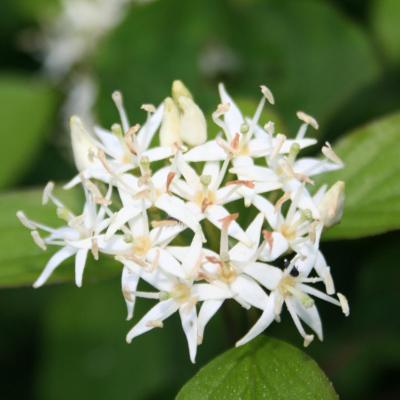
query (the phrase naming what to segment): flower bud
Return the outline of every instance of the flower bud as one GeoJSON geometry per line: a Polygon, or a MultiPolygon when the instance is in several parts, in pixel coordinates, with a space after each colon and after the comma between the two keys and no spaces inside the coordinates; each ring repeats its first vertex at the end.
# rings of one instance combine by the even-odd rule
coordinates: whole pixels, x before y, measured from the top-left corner
{"type": "Polygon", "coordinates": [[[175,103],[178,103],[181,96],[187,97],[191,99],[193,98],[190,92],[187,88],[183,83],[183,82],[179,80],[174,80],[172,86],[172,96],[175,103]]]}
{"type": "Polygon", "coordinates": [[[94,163],[93,156],[96,153],[97,147],[95,139],[93,138],[85,128],[80,118],[76,116],[72,116],[70,120],[71,138],[74,159],[77,169],[81,172],[88,168],[94,163]]]}
{"type": "Polygon", "coordinates": [[[319,206],[320,216],[321,220],[326,227],[330,227],[338,223],[342,217],[344,208],[344,202],[345,196],[344,192],[345,188],[345,183],[342,181],[338,181],[326,192],[319,206]]]}
{"type": "Polygon", "coordinates": [[[203,113],[197,104],[190,98],[185,96],[181,96],[178,100],[178,104],[182,112],[181,117],[180,132],[180,136],[181,140],[190,146],[196,146],[205,143],[207,139],[207,127],[206,120],[203,113]]]}
{"type": "Polygon", "coordinates": [[[171,146],[175,144],[180,144],[181,140],[179,135],[180,131],[180,119],[178,107],[175,103],[171,97],[167,97],[164,102],[164,110],[163,117],[160,129],[160,142],[161,146],[171,146]]]}

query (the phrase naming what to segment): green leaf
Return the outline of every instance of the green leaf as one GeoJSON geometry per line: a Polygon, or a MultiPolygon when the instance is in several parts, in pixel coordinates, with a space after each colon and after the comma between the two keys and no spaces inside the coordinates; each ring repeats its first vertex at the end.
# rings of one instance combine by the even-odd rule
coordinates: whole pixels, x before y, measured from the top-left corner
{"type": "Polygon", "coordinates": [[[178,78],[184,80],[200,105],[208,113],[214,110],[218,102],[216,82],[223,80],[231,94],[236,98],[255,97],[260,84],[267,83],[275,95],[278,111],[291,127],[297,127],[298,122],[294,114],[299,108],[317,117],[321,123],[327,120],[344,101],[361,88],[375,79],[379,71],[375,56],[364,32],[325,1],[309,1],[303,2],[287,0],[252,1],[204,0],[185,2],[178,0],[164,0],[133,8],[124,21],[103,44],[95,60],[102,91],[99,105],[101,118],[108,124],[114,122],[116,114],[109,96],[117,87],[123,91],[131,114],[135,112],[140,121],[145,116],[138,110],[141,104],[148,101],[158,103],[169,94],[171,81],[178,78]],[[214,76],[204,72],[201,66],[207,59],[210,70],[217,56],[214,76]],[[231,57],[238,62],[231,62],[231,57]]]}
{"type": "Polygon", "coordinates": [[[49,128],[55,105],[55,94],[44,82],[23,77],[1,75],[0,80],[0,115],[2,144],[0,148],[0,157],[2,165],[2,171],[0,175],[0,189],[15,182],[31,163],[49,132],[49,128]]]}
{"type": "MultiPolygon", "coordinates": [[[[15,215],[18,210],[22,210],[31,218],[55,227],[56,219],[54,206],[41,206],[41,191],[35,190],[24,190],[0,195],[0,287],[10,287],[31,285],[38,276],[51,256],[52,251],[43,252],[32,242],[28,228],[23,227],[15,215]]],[[[106,259],[98,263],[90,258],[85,271],[85,280],[90,280],[118,275],[120,270],[115,263],[106,259]]],[[[48,282],[56,282],[73,281],[74,277],[73,262],[71,258],[58,267],[58,268],[48,282]]],[[[70,208],[79,210],[81,200],[79,195],[76,191],[64,192],[58,194],[70,208]]]]}
{"type": "Polygon", "coordinates": [[[338,399],[331,383],[315,362],[303,352],[284,342],[274,339],[261,336],[244,346],[230,350],[215,359],[197,373],[182,389],[177,396],[177,400],[202,400],[206,399],[225,400],[237,399],[248,400],[264,399],[285,400],[313,400],[317,399],[324,400],[338,399]]]}
{"type": "Polygon", "coordinates": [[[400,2],[397,0],[377,0],[372,3],[371,14],[371,21],[375,34],[387,57],[394,62],[400,62],[400,43],[399,39],[400,35],[400,26],[399,22],[400,16],[400,2]]]}
{"type": "Polygon", "coordinates": [[[344,216],[340,224],[327,231],[324,237],[326,239],[345,239],[358,238],[382,233],[400,228],[400,164],[399,160],[400,126],[400,112],[357,129],[344,137],[335,144],[334,149],[346,164],[345,169],[323,175],[317,182],[327,182],[331,184],[340,179],[346,182],[346,196],[344,216]]]}

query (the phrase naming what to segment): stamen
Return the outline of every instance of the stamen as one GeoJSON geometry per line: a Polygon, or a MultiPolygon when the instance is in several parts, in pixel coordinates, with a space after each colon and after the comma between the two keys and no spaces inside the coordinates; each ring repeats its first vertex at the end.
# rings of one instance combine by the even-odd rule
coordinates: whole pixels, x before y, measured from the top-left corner
{"type": "Polygon", "coordinates": [[[166,192],[168,193],[170,189],[170,187],[176,175],[176,172],[169,172],[167,176],[166,188],[166,192]]]}
{"type": "Polygon", "coordinates": [[[273,136],[275,132],[275,124],[271,121],[267,122],[264,126],[264,130],[271,136],[273,136]]]}
{"type": "Polygon", "coordinates": [[[97,240],[94,238],[92,238],[92,241],[91,252],[93,256],[96,261],[99,259],[99,249],[97,240]]]}
{"type": "Polygon", "coordinates": [[[255,187],[255,185],[253,181],[250,180],[246,180],[239,179],[235,180],[226,182],[226,186],[233,185],[241,185],[251,189],[254,189],[255,187]]]}
{"type": "Polygon", "coordinates": [[[33,230],[32,232],[31,230],[31,235],[36,245],[42,249],[43,250],[47,250],[47,247],[45,242],[41,237],[38,231],[37,230],[33,230]]]}
{"type": "Polygon", "coordinates": [[[220,256],[222,261],[226,261],[229,260],[229,252],[228,237],[228,233],[229,225],[238,218],[239,214],[237,213],[233,213],[235,214],[230,214],[219,220],[222,224],[221,230],[220,247],[220,256]]]}
{"type": "Polygon", "coordinates": [[[276,142],[275,146],[272,151],[271,154],[270,158],[273,159],[279,154],[282,147],[286,139],[286,136],[282,134],[278,134],[276,137],[276,142]]]}
{"type": "Polygon", "coordinates": [[[117,108],[121,121],[124,132],[127,132],[130,126],[126,111],[124,107],[122,94],[120,91],[116,91],[112,93],[112,98],[117,108]]]}
{"type": "Polygon", "coordinates": [[[54,182],[50,181],[51,182],[48,182],[43,191],[42,200],[42,205],[46,205],[51,197],[55,186],[54,182]]]}
{"type": "Polygon", "coordinates": [[[298,316],[297,315],[292,305],[289,301],[285,301],[289,312],[294,322],[296,327],[301,335],[304,339],[304,347],[306,347],[313,341],[314,337],[314,335],[310,335],[306,334],[298,316]]]}
{"type": "Polygon", "coordinates": [[[154,105],[152,104],[143,104],[141,107],[141,109],[149,113],[155,113],[156,111],[156,109],[154,105]]]}
{"type": "Polygon", "coordinates": [[[265,85],[260,85],[260,88],[263,95],[268,101],[270,104],[274,105],[275,103],[274,97],[270,89],[265,85]]]}
{"type": "Polygon", "coordinates": [[[131,294],[138,297],[150,299],[160,299],[160,293],[158,292],[154,292],[136,291],[131,291],[131,294]]]}
{"type": "Polygon", "coordinates": [[[129,128],[125,135],[124,139],[127,146],[130,152],[135,156],[139,154],[139,152],[136,143],[136,134],[139,130],[141,125],[137,124],[129,128]]]}
{"type": "Polygon", "coordinates": [[[327,158],[331,161],[340,166],[344,166],[344,163],[334,151],[331,146],[330,143],[326,142],[325,144],[326,145],[322,147],[322,152],[325,156],[327,158]]]}
{"type": "Polygon", "coordinates": [[[270,248],[270,252],[272,252],[273,245],[274,241],[273,235],[272,234],[273,232],[267,230],[263,230],[262,233],[263,237],[265,241],[269,246],[270,248]]]}
{"type": "Polygon", "coordinates": [[[23,211],[18,211],[16,214],[17,217],[21,223],[23,225],[27,228],[31,230],[32,230],[36,229],[36,224],[29,220],[23,211]]]}
{"type": "Polygon", "coordinates": [[[217,178],[212,188],[212,190],[216,191],[220,186],[226,174],[227,169],[230,161],[230,159],[228,156],[224,161],[220,170],[217,178]]]}
{"type": "Polygon", "coordinates": [[[348,301],[346,297],[342,294],[338,292],[337,295],[343,312],[345,316],[349,316],[350,312],[348,301]]]}
{"type": "Polygon", "coordinates": [[[298,111],[296,114],[298,118],[304,122],[308,125],[312,126],[313,128],[317,130],[319,129],[319,125],[315,118],[309,115],[302,111],[298,111]]]}

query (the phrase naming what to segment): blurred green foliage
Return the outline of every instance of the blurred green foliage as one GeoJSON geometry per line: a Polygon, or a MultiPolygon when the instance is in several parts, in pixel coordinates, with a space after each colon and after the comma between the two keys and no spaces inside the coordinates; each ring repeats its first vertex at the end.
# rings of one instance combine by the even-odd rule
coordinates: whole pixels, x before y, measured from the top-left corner
{"type": "MultiPolygon", "coordinates": [[[[398,160],[400,127],[398,114],[383,118],[389,113],[400,111],[400,8],[397,0],[241,0],[199,1],[158,0],[151,4],[132,5],[124,21],[107,37],[85,66],[99,81],[97,112],[101,122],[109,126],[117,117],[109,95],[114,89],[122,89],[133,121],[145,119],[138,107],[143,103],[161,101],[168,92],[172,79],[182,78],[194,93],[199,104],[209,113],[218,103],[216,83],[223,80],[232,94],[251,105],[257,100],[259,83],[267,83],[274,93],[277,103],[273,111],[279,117],[284,133],[293,134],[297,125],[294,112],[301,109],[317,117],[321,124],[319,139],[338,140],[338,152],[348,163],[347,169],[331,177],[347,180],[348,199],[344,222],[326,235],[330,239],[375,234],[398,228],[399,208],[398,160]],[[364,126],[346,139],[342,137],[360,125],[364,126]],[[370,126],[370,120],[384,118],[370,126]]],[[[237,308],[226,307],[223,316],[211,322],[206,342],[199,350],[199,364],[189,365],[183,334],[177,329],[179,321],[173,318],[161,332],[156,331],[127,346],[123,337],[132,324],[124,322],[124,306],[117,281],[111,280],[76,289],[70,285],[49,287],[36,291],[29,289],[7,289],[0,291],[0,358],[2,398],[46,399],[91,398],[171,399],[200,366],[231,345],[252,323],[237,308]]],[[[0,200],[0,286],[31,283],[50,255],[41,253],[30,241],[29,233],[21,228],[14,212],[22,207],[33,217],[52,223],[52,207],[41,208],[39,191],[24,188],[44,184],[48,179],[63,181],[75,173],[67,146],[67,134],[59,113],[64,98],[63,85],[48,81],[41,73],[38,58],[22,49],[42,20],[56,12],[60,0],[5,0],[0,3],[0,39],[1,161],[0,184],[3,190],[0,200]]],[[[307,350],[327,372],[343,399],[394,399],[400,396],[398,377],[400,366],[398,295],[398,232],[359,240],[330,242],[323,245],[338,288],[349,296],[353,314],[346,320],[337,310],[321,304],[326,339],[323,344],[315,343],[307,350]]],[[[272,326],[269,333],[300,346],[300,340],[287,317],[272,326]]],[[[85,273],[85,283],[117,274],[114,265],[91,264],[85,273]]],[[[70,280],[72,264],[65,263],[54,281],[70,280]]],[[[79,204],[79,194],[66,194],[66,200],[73,208],[79,204]]],[[[139,314],[145,311],[146,305],[139,305],[139,314]]]]}

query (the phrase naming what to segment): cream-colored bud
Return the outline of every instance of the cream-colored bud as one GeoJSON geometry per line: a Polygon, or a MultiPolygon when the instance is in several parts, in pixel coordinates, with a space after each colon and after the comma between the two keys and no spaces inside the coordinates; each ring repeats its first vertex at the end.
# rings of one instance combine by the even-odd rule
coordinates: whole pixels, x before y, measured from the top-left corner
{"type": "Polygon", "coordinates": [[[320,212],[321,220],[326,227],[330,227],[336,224],[341,220],[343,213],[344,208],[345,190],[345,183],[342,181],[338,181],[327,191],[318,207],[320,212]]]}
{"type": "Polygon", "coordinates": [[[172,86],[172,96],[175,102],[178,103],[181,96],[187,97],[191,99],[193,98],[191,93],[183,83],[183,82],[179,80],[174,80],[172,86]]]}
{"type": "Polygon", "coordinates": [[[180,144],[181,140],[179,135],[180,133],[180,119],[178,107],[175,103],[172,98],[168,97],[164,100],[164,110],[163,117],[160,129],[160,142],[161,146],[171,146],[175,144],[180,144]]]}
{"type": "Polygon", "coordinates": [[[205,117],[202,111],[198,105],[190,98],[185,96],[181,96],[178,100],[178,104],[181,110],[180,133],[180,137],[187,145],[192,146],[196,146],[205,143],[207,139],[207,126],[205,117]]]}
{"type": "Polygon", "coordinates": [[[85,128],[80,118],[76,116],[72,116],[70,120],[71,138],[73,154],[76,167],[80,173],[92,165],[94,161],[93,156],[97,151],[97,147],[95,139],[93,138],[85,128]]]}

